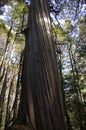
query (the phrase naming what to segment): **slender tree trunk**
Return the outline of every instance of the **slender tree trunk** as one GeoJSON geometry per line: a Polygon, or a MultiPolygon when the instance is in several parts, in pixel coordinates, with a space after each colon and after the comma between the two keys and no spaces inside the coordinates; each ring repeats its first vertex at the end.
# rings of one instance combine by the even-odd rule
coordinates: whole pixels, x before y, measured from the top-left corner
{"type": "Polygon", "coordinates": [[[83,125],[83,124],[82,121],[83,123],[82,118],[82,110],[80,105],[81,99],[81,92],[78,82],[77,83],[78,79],[77,80],[78,76],[75,60],[70,46],[69,48],[68,46],[68,49],[70,60],[72,70],[73,78],[73,85],[74,95],[76,103],[76,108],[78,112],[78,117],[79,117],[78,121],[80,129],[80,130],[84,130],[83,125]]]}
{"type": "Polygon", "coordinates": [[[3,130],[7,130],[9,127],[12,121],[12,102],[13,98],[14,88],[13,82],[15,77],[15,74],[12,78],[9,88],[8,100],[7,103],[6,112],[5,125],[5,129],[3,130]]]}
{"type": "Polygon", "coordinates": [[[8,68],[7,66],[7,70],[4,71],[6,71],[3,83],[1,92],[0,97],[0,129],[2,126],[2,121],[4,120],[3,117],[3,112],[5,116],[5,112],[6,100],[6,96],[7,86],[7,82],[10,80],[7,78],[8,72],[8,68]]]}
{"type": "Polygon", "coordinates": [[[15,98],[13,106],[13,123],[14,125],[17,117],[18,111],[19,102],[20,100],[20,96],[21,84],[21,77],[22,67],[23,57],[24,55],[22,50],[20,61],[19,67],[18,78],[16,86],[16,91],[15,98]]]}
{"type": "Polygon", "coordinates": [[[1,83],[4,77],[6,69],[5,71],[5,65],[3,63],[3,66],[1,70],[0,77],[0,83],[1,83]]]}
{"type": "MultiPolygon", "coordinates": [[[[66,102],[65,97],[65,92],[63,86],[64,88],[63,81],[62,68],[62,62],[61,64],[62,60],[62,57],[60,52],[60,54],[59,58],[60,56],[59,61],[59,67],[60,73],[61,83],[63,95],[63,99],[64,109],[65,113],[66,123],[67,130],[73,130],[71,123],[69,114],[68,114],[66,106],[66,104],[65,100],[66,102]]],[[[61,50],[61,46],[60,45],[59,50],[61,50]]]]}
{"type": "Polygon", "coordinates": [[[13,25],[13,21],[12,21],[9,31],[7,37],[6,43],[3,55],[4,56],[7,50],[8,44],[9,44],[9,40],[12,29],[13,25]]]}
{"type": "Polygon", "coordinates": [[[48,9],[48,0],[31,0],[31,5],[30,20],[29,24],[30,28],[29,32],[26,36],[26,41],[25,52],[23,68],[22,75],[22,90],[20,106],[19,111],[18,118],[17,122],[21,123],[25,125],[28,125],[28,130],[30,126],[36,130],[65,130],[65,126],[63,113],[62,106],[62,99],[60,89],[60,82],[57,74],[56,63],[54,55],[54,49],[53,51],[52,41],[51,30],[49,14],[48,9]]]}

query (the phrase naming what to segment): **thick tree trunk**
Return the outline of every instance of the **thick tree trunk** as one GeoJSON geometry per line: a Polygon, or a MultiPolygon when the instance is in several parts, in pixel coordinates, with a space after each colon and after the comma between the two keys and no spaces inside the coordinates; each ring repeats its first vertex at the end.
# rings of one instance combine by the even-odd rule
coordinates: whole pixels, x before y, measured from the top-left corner
{"type": "Polygon", "coordinates": [[[51,29],[48,8],[48,1],[46,0],[31,0],[31,5],[30,20],[29,25],[30,29],[28,34],[26,36],[26,40],[25,53],[22,76],[22,90],[21,101],[19,110],[18,119],[19,122],[29,126],[29,128],[31,124],[32,126],[35,130],[65,130],[65,126],[63,114],[62,105],[62,99],[60,89],[60,84],[58,80],[57,74],[56,65],[52,43],[51,29]]]}

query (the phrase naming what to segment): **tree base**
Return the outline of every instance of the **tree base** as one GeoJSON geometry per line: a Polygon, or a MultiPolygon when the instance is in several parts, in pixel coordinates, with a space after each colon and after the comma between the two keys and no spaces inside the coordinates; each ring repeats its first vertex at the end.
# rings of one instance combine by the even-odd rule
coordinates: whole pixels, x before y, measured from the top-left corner
{"type": "Polygon", "coordinates": [[[8,130],[34,130],[32,128],[28,128],[24,125],[20,124],[14,124],[16,125],[12,125],[8,130]]]}

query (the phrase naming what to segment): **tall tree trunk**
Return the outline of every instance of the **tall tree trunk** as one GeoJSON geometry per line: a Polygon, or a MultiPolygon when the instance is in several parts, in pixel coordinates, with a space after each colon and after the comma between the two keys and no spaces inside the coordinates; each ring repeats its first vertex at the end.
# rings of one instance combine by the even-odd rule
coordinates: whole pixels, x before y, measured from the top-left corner
{"type": "MultiPolygon", "coordinates": [[[[58,58],[59,64],[59,69],[60,73],[61,83],[63,95],[63,101],[65,114],[66,122],[66,126],[67,130],[73,130],[70,119],[70,117],[67,111],[66,107],[66,103],[65,100],[66,102],[65,96],[65,92],[63,87],[64,87],[63,83],[63,79],[62,68],[62,57],[60,52],[59,56],[59,60],[58,58]]],[[[61,53],[61,46],[59,46],[58,51],[59,49],[61,53]]],[[[58,47],[58,46],[57,45],[57,47],[58,47]]]]}
{"type": "MultiPolygon", "coordinates": [[[[5,115],[5,107],[6,107],[6,91],[7,91],[7,83],[8,83],[9,79],[7,78],[7,75],[8,75],[8,71],[10,71],[8,70],[9,68],[7,67],[5,71],[5,76],[4,76],[3,85],[2,86],[1,94],[0,94],[0,129],[2,127],[2,122],[5,119],[3,118],[3,113],[4,113],[4,115],[5,115]]],[[[5,117],[5,116],[4,117],[5,117]]]]}
{"type": "Polygon", "coordinates": [[[21,84],[21,78],[22,66],[23,58],[24,56],[23,51],[22,51],[20,59],[19,70],[18,74],[18,78],[16,86],[16,91],[15,98],[13,106],[13,123],[14,125],[17,117],[19,104],[20,98],[21,84]]]}
{"type": "Polygon", "coordinates": [[[9,87],[9,91],[7,103],[6,112],[5,125],[5,126],[4,130],[7,130],[9,127],[12,121],[12,101],[13,99],[14,87],[13,83],[15,76],[14,74],[11,80],[10,86],[9,87]]]}
{"type": "Polygon", "coordinates": [[[65,130],[65,126],[63,113],[62,106],[62,99],[60,90],[60,85],[57,74],[56,64],[52,42],[51,30],[49,14],[48,9],[48,0],[31,0],[31,9],[30,16],[29,21],[30,19],[29,26],[30,30],[29,31],[27,35],[26,33],[26,41],[25,52],[23,68],[22,75],[22,90],[20,106],[19,110],[18,119],[17,121],[26,125],[28,125],[28,129],[29,128],[31,124],[32,126],[35,130],[65,130]]]}
{"type": "Polygon", "coordinates": [[[76,107],[78,115],[78,121],[80,129],[80,130],[84,130],[84,127],[82,121],[83,123],[82,116],[82,109],[80,105],[82,104],[80,104],[82,99],[81,98],[81,92],[80,87],[78,83],[79,82],[78,79],[79,76],[77,71],[76,64],[73,54],[72,49],[71,51],[71,46],[69,47],[67,46],[70,59],[71,66],[72,70],[73,80],[73,85],[74,95],[76,103],[76,107]],[[77,81],[78,81],[78,82],[77,83],[77,81]]]}

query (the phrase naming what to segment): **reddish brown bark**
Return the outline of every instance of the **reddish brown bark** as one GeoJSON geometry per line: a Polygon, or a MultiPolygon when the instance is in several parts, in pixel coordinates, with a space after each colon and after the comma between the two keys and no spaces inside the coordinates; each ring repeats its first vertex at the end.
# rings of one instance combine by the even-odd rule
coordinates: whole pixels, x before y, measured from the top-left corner
{"type": "Polygon", "coordinates": [[[31,6],[29,22],[29,26],[30,30],[29,31],[27,35],[26,33],[26,42],[24,59],[22,75],[22,89],[21,100],[17,122],[21,123],[28,126],[28,128],[30,127],[37,130],[65,130],[65,126],[63,113],[62,106],[62,101],[60,85],[58,76],[57,75],[56,63],[54,53],[52,42],[51,29],[50,19],[48,9],[48,1],[46,0],[32,0],[31,2],[31,6]]]}

